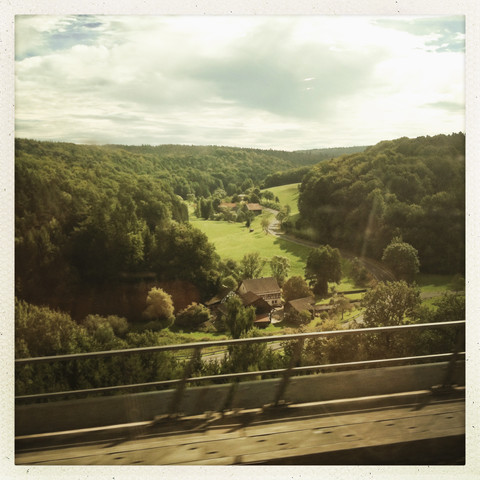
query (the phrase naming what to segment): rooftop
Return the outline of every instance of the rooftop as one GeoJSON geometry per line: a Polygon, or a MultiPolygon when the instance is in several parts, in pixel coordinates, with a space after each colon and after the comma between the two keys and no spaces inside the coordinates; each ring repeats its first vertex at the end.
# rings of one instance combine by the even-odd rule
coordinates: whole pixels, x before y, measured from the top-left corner
{"type": "Polygon", "coordinates": [[[274,291],[281,291],[277,281],[274,277],[261,277],[263,278],[251,279],[246,279],[242,282],[245,287],[247,291],[253,292],[257,294],[266,293],[274,291]]]}

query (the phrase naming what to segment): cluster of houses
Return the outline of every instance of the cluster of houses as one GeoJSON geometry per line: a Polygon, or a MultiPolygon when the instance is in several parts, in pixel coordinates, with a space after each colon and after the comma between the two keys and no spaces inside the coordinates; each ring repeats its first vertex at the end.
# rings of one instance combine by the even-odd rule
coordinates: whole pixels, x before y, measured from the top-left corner
{"type": "Polygon", "coordinates": [[[236,292],[231,291],[222,296],[216,296],[205,304],[215,313],[224,313],[224,302],[232,295],[237,295],[240,299],[245,307],[254,306],[256,314],[254,325],[259,328],[266,328],[272,321],[272,315],[274,311],[284,307],[285,315],[293,311],[300,312],[305,310],[310,312],[312,316],[316,316],[323,312],[331,309],[332,305],[315,305],[315,300],[313,296],[291,300],[283,305],[281,289],[277,281],[274,277],[264,277],[260,278],[243,280],[240,286],[236,292]]]}

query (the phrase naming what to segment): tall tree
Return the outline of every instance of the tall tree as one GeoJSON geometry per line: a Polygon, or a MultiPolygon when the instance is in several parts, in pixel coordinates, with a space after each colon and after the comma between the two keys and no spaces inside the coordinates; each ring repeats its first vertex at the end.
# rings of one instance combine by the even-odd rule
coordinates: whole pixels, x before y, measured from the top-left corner
{"type": "Polygon", "coordinates": [[[260,276],[264,266],[266,262],[265,259],[261,258],[259,252],[252,252],[244,255],[240,263],[241,279],[252,279],[256,278],[260,276]]]}
{"type": "Polygon", "coordinates": [[[366,285],[373,280],[373,277],[364,266],[356,256],[350,263],[351,267],[350,271],[350,275],[356,286],[360,286],[362,287],[366,285]]]}
{"type": "Polygon", "coordinates": [[[253,327],[253,323],[255,319],[255,311],[254,307],[244,307],[239,297],[232,295],[227,300],[225,303],[226,311],[224,315],[224,320],[233,338],[239,338],[253,327]]]}
{"type": "Polygon", "coordinates": [[[261,219],[261,227],[265,234],[268,234],[270,222],[270,218],[266,216],[263,216],[261,219]]]}
{"type": "Polygon", "coordinates": [[[341,259],[339,250],[328,245],[324,245],[310,251],[307,261],[305,271],[305,276],[313,289],[314,293],[324,296],[326,296],[328,292],[328,282],[334,282],[339,283],[341,279],[341,259]]]}
{"type": "Polygon", "coordinates": [[[344,313],[353,309],[353,305],[350,303],[349,299],[342,295],[338,295],[334,300],[334,311],[337,313],[341,313],[341,319],[343,322],[344,314],[344,313]]]}
{"type": "Polygon", "coordinates": [[[278,282],[279,286],[283,285],[288,275],[290,268],[290,260],[286,257],[276,255],[271,258],[270,262],[270,266],[272,274],[278,282]]]}
{"type": "Polygon", "coordinates": [[[245,213],[246,221],[246,227],[249,228],[255,217],[255,214],[252,212],[247,210],[245,213]]]}
{"type": "Polygon", "coordinates": [[[404,280],[411,283],[419,271],[420,262],[418,256],[418,251],[411,245],[402,241],[401,237],[395,237],[385,249],[383,253],[382,260],[392,271],[398,280],[404,280]]]}
{"type": "Polygon", "coordinates": [[[375,327],[401,325],[404,321],[406,317],[412,317],[416,315],[416,310],[420,305],[420,293],[417,287],[410,286],[405,281],[380,283],[374,288],[368,291],[364,296],[362,303],[365,308],[364,317],[366,327],[375,327]]]}

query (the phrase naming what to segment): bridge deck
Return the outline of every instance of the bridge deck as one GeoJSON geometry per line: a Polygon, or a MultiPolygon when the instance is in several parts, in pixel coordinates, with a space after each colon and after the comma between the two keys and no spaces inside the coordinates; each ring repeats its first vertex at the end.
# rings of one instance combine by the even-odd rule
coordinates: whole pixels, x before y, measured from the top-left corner
{"type": "Polygon", "coordinates": [[[224,415],[218,413],[172,419],[160,418],[153,422],[143,422],[126,426],[60,433],[47,435],[17,437],[16,463],[27,465],[157,465],[308,464],[346,465],[351,464],[386,465],[399,464],[460,464],[464,462],[465,448],[465,404],[463,396],[437,397],[425,392],[413,392],[406,394],[353,400],[239,411],[224,415]]]}

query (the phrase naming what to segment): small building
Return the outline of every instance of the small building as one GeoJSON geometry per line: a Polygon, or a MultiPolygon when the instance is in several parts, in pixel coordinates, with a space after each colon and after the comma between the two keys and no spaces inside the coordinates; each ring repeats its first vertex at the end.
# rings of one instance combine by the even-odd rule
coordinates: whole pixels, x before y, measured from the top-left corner
{"type": "Polygon", "coordinates": [[[265,314],[256,314],[256,317],[254,321],[254,326],[258,328],[265,328],[269,326],[271,322],[271,314],[267,314],[263,313],[265,314]]]}
{"type": "Polygon", "coordinates": [[[236,208],[237,206],[237,204],[235,203],[223,202],[219,204],[219,208],[221,209],[232,210],[236,208]]]}
{"type": "Polygon", "coordinates": [[[294,312],[299,313],[303,311],[308,311],[314,316],[318,316],[321,312],[330,311],[333,307],[333,305],[316,305],[315,300],[313,296],[296,299],[290,301],[285,304],[284,309],[285,315],[294,312]]]}
{"type": "Polygon", "coordinates": [[[246,293],[238,295],[242,302],[245,307],[252,306],[254,307],[257,313],[270,313],[273,308],[267,301],[260,296],[250,291],[246,293]]]}
{"type": "Polygon", "coordinates": [[[207,308],[209,308],[212,313],[212,314],[216,315],[220,310],[221,312],[221,307],[227,300],[230,296],[235,295],[235,291],[228,291],[228,292],[214,296],[214,297],[204,303],[207,308]]]}
{"type": "Polygon", "coordinates": [[[250,291],[244,294],[237,294],[245,307],[249,307],[251,306],[255,308],[255,316],[254,325],[259,328],[266,328],[271,322],[271,312],[274,307],[272,306],[265,300],[260,296],[250,291]]]}
{"type": "Polygon", "coordinates": [[[258,215],[262,213],[263,209],[261,205],[257,203],[247,203],[247,209],[252,212],[256,215],[258,215]]]}
{"type": "Polygon", "coordinates": [[[299,313],[303,311],[307,311],[314,315],[315,309],[315,300],[313,296],[306,297],[292,300],[285,303],[284,310],[285,314],[295,313],[299,313]]]}
{"type": "Polygon", "coordinates": [[[255,311],[255,315],[254,326],[261,328],[266,328],[271,322],[271,312],[273,308],[266,300],[250,291],[245,294],[236,293],[230,290],[226,295],[214,297],[204,304],[211,310],[213,316],[217,318],[227,313],[226,301],[232,296],[238,296],[244,307],[254,307],[255,311]]]}
{"type": "Polygon", "coordinates": [[[256,279],[247,279],[243,281],[238,290],[239,295],[244,295],[248,292],[252,292],[263,299],[270,305],[274,307],[281,307],[281,290],[275,278],[273,277],[264,277],[256,279]]]}

